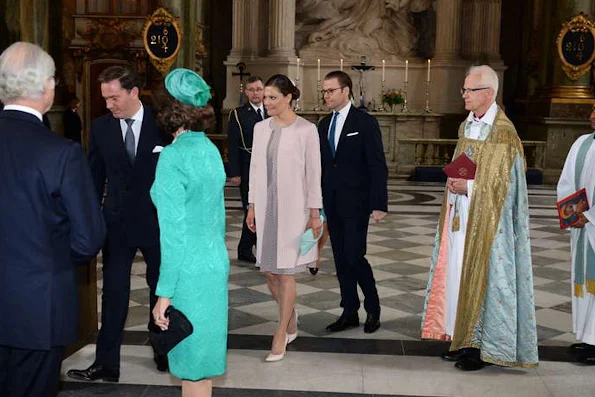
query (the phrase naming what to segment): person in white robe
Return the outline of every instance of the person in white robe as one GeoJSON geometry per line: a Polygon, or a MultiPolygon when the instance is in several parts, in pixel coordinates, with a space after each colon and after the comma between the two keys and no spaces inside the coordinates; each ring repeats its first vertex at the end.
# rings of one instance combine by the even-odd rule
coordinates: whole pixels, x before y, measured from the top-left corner
{"type": "MultiPolygon", "coordinates": [[[[591,208],[581,213],[578,223],[569,228],[571,244],[571,274],[572,310],[573,330],[579,343],[572,344],[570,348],[579,353],[578,361],[595,366],[595,221],[595,207],[594,203],[595,181],[595,132],[580,136],[572,146],[566,159],[557,187],[557,199],[560,201],[584,188],[591,208]]],[[[591,128],[595,131],[595,102],[590,115],[591,128]]]]}
{"type": "Polygon", "coordinates": [[[441,355],[444,360],[456,362],[455,367],[465,371],[478,370],[489,364],[527,368],[535,367],[538,361],[536,328],[529,229],[529,215],[523,147],[514,126],[495,102],[498,88],[498,77],[494,70],[485,65],[470,68],[461,92],[469,115],[459,128],[459,138],[453,159],[464,153],[478,166],[473,179],[448,178],[436,237],[421,326],[421,338],[451,341],[450,351],[441,355]]]}

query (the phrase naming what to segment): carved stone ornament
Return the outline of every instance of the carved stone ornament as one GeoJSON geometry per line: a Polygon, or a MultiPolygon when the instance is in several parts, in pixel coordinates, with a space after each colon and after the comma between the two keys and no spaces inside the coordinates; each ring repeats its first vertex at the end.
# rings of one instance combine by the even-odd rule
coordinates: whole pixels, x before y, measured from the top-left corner
{"type": "Polygon", "coordinates": [[[133,26],[130,22],[119,19],[107,18],[92,19],[86,26],[86,29],[77,31],[81,37],[89,41],[91,50],[96,50],[111,51],[124,47],[128,47],[130,42],[135,38],[137,33],[133,26]]]}
{"type": "Polygon", "coordinates": [[[581,12],[570,20],[564,23],[557,39],[557,44],[558,54],[562,63],[562,67],[568,77],[572,80],[576,80],[588,72],[595,58],[595,24],[585,14],[581,12]]]}
{"type": "Polygon", "coordinates": [[[152,63],[159,72],[163,75],[167,74],[174,62],[180,50],[182,42],[182,32],[176,17],[164,8],[158,8],[147,20],[143,28],[142,35],[145,49],[152,63]]]}

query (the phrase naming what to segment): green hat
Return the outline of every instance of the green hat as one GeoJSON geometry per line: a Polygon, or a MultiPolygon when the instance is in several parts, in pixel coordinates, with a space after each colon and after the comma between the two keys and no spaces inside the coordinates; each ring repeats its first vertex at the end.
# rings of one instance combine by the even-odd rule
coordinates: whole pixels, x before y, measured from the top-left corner
{"type": "Polygon", "coordinates": [[[170,72],[165,79],[165,86],[168,92],[177,100],[184,104],[199,107],[205,106],[211,98],[210,87],[199,74],[191,70],[183,68],[179,68],[170,72]]]}

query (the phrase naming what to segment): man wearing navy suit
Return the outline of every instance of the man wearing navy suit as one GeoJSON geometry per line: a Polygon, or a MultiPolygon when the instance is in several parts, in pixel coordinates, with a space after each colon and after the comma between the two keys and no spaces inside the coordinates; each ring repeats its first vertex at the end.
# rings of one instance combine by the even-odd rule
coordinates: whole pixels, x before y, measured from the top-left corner
{"type": "Polygon", "coordinates": [[[328,225],[338,279],[340,284],[342,313],[339,319],[325,328],[330,332],[336,332],[359,326],[358,310],[360,305],[357,289],[358,283],[364,295],[364,307],[367,313],[364,332],[374,333],[380,326],[380,303],[371,266],[365,258],[368,226],[370,215],[376,223],[383,219],[387,213],[387,180],[388,174],[379,126],[375,118],[351,105],[352,82],[349,76],[341,71],[333,71],[326,76],[322,86],[326,104],[334,112],[322,119],[318,126],[321,151],[323,203],[328,225]]]}
{"type": "Polygon", "coordinates": [[[256,233],[249,230],[246,221],[248,203],[249,177],[254,125],[268,116],[263,105],[264,91],[264,85],[262,79],[257,76],[250,76],[247,81],[244,93],[248,99],[247,103],[231,111],[229,116],[228,125],[228,174],[232,183],[240,186],[240,192],[244,213],[243,227],[238,247],[238,259],[250,263],[257,263],[253,252],[253,248],[256,244],[256,233]]]}
{"type": "MultiPolygon", "coordinates": [[[[69,370],[68,376],[81,380],[96,380],[119,381],[120,353],[122,337],[129,306],[131,266],[137,250],[141,251],[147,265],[146,280],[150,290],[150,312],[156,303],[155,290],[159,275],[160,257],[159,232],[156,210],[148,194],[155,178],[155,171],[160,151],[167,142],[167,138],[157,126],[152,111],[139,100],[141,82],[140,77],[136,72],[126,67],[112,66],[103,71],[99,77],[102,95],[110,113],[92,121],[89,143],[89,162],[94,180],[97,197],[102,197],[107,183],[107,193],[103,201],[103,211],[107,227],[107,235],[103,251],[103,286],[101,316],[101,328],[98,335],[95,362],[85,370],[69,370]]],[[[167,371],[167,357],[155,354],[154,359],[160,371],[167,371]]],[[[150,313],[148,329],[158,331],[150,313]]]]}
{"type": "Polygon", "coordinates": [[[42,114],[48,111],[53,102],[55,82],[54,78],[55,66],[51,57],[39,47],[29,43],[19,42],[12,45],[0,55],[0,99],[6,106],[0,113],[0,238],[0,301],[3,305],[0,320],[0,397],[52,397],[58,394],[60,367],[65,345],[77,342],[77,287],[75,264],[87,262],[97,254],[105,239],[105,227],[90,171],[81,146],[52,132],[42,123],[42,114]]]}

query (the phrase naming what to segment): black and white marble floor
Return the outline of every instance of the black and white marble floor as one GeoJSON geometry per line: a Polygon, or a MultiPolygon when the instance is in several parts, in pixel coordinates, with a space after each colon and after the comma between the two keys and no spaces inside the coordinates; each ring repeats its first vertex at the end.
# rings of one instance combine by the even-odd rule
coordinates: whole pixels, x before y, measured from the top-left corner
{"type": "MultiPolygon", "coordinates": [[[[531,233],[541,366],[534,370],[510,370],[492,367],[475,374],[463,374],[435,357],[446,348],[444,344],[419,340],[419,328],[433,240],[443,195],[443,185],[391,181],[389,185],[389,215],[385,221],[370,226],[367,257],[373,267],[382,304],[381,329],[373,334],[364,334],[361,328],[328,335],[324,327],[339,316],[339,290],[329,245],[323,252],[324,260],[321,272],[316,277],[306,273],[298,276],[298,310],[300,314],[300,336],[282,362],[274,364],[264,363],[277,315],[276,307],[269,294],[263,276],[253,266],[236,260],[236,246],[241,232],[242,212],[237,188],[226,188],[227,226],[227,243],[232,261],[229,283],[229,367],[226,375],[215,381],[215,396],[264,396],[292,397],[311,396],[332,397],[360,395],[472,396],[572,396],[595,391],[595,382],[590,381],[591,368],[575,366],[565,346],[573,342],[570,306],[569,235],[559,229],[555,209],[555,187],[530,187],[531,233]]],[[[144,264],[139,257],[131,278],[132,290],[123,357],[121,382],[130,386],[118,388],[111,385],[83,385],[66,382],[61,396],[119,395],[124,396],[159,396],[180,395],[176,380],[154,370],[145,330],[148,311],[148,292],[144,279],[144,264]]],[[[88,346],[65,361],[63,368],[84,367],[92,362],[94,346],[88,346]]]]}

